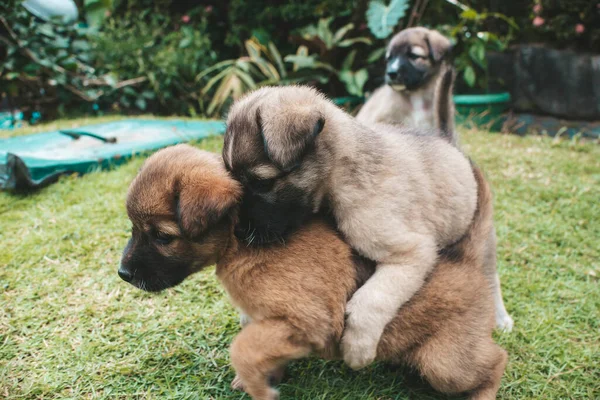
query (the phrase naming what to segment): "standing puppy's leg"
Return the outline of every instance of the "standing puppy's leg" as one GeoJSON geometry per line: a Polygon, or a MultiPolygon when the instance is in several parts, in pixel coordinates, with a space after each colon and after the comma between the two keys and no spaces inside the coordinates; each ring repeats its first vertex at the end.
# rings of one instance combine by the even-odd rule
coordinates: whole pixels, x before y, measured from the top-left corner
{"type": "Polygon", "coordinates": [[[342,342],[342,348],[344,360],[351,368],[356,369],[362,368],[370,364],[376,357],[378,343],[385,327],[396,315],[401,306],[409,300],[421,287],[435,263],[437,255],[436,247],[431,237],[414,234],[410,243],[403,243],[403,252],[387,257],[382,263],[378,264],[376,271],[360,289],[356,291],[347,305],[346,312],[346,326],[342,342]]]}
{"type": "Polygon", "coordinates": [[[307,356],[311,351],[309,344],[304,344],[299,340],[294,340],[295,334],[294,328],[282,320],[263,320],[257,322],[253,322],[246,326],[233,342],[231,348],[231,362],[237,374],[232,385],[235,389],[244,389],[254,400],[274,400],[279,398],[278,391],[271,387],[271,380],[281,374],[281,370],[289,361],[307,356]]]}
{"type": "Polygon", "coordinates": [[[484,267],[485,274],[491,286],[494,299],[496,328],[508,332],[512,330],[514,322],[508,313],[505,307],[502,296],[500,280],[497,270],[497,240],[495,228],[493,226],[488,237],[484,267]]]}

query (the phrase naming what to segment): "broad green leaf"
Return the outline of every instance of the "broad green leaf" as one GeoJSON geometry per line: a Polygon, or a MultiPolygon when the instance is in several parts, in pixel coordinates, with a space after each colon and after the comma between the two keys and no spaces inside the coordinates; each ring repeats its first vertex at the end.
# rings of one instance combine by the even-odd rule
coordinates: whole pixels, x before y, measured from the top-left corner
{"type": "Polygon", "coordinates": [[[354,62],[357,51],[358,50],[354,49],[347,55],[342,63],[341,70],[343,71],[347,70],[351,70],[354,62]]]}
{"type": "Polygon", "coordinates": [[[379,48],[374,50],[368,55],[367,59],[367,63],[371,64],[372,63],[377,61],[382,57],[383,57],[386,51],[386,47],[381,47],[379,48]]]}
{"type": "Polygon", "coordinates": [[[287,62],[290,62],[294,64],[294,70],[305,68],[314,68],[316,63],[315,56],[301,55],[298,54],[294,55],[288,55],[283,59],[287,62]]]}
{"type": "Polygon", "coordinates": [[[97,27],[101,26],[105,18],[107,9],[100,5],[94,5],[89,7],[86,7],[85,12],[85,17],[89,25],[93,27],[97,27]]]}
{"type": "Polygon", "coordinates": [[[297,50],[295,55],[289,55],[284,58],[285,63],[286,62],[291,62],[294,64],[293,67],[293,72],[296,72],[301,68],[297,62],[293,61],[294,59],[293,57],[308,57],[309,53],[309,51],[307,47],[303,45],[299,46],[297,50]],[[287,59],[291,56],[292,57],[291,59],[287,59]]]}
{"type": "Polygon", "coordinates": [[[387,7],[381,0],[371,0],[366,15],[369,29],[370,29],[374,36],[380,39],[385,39],[393,32],[393,28],[397,25],[399,21],[405,14],[405,12],[409,5],[407,0],[391,0],[387,7]]]}
{"type": "Polygon", "coordinates": [[[140,110],[145,111],[147,106],[146,100],[142,97],[138,97],[135,102],[135,104],[140,110]]]}
{"type": "Polygon", "coordinates": [[[53,29],[51,24],[46,24],[48,23],[44,24],[41,24],[37,26],[37,30],[39,33],[51,38],[55,37],[55,33],[53,29]]]}
{"type": "Polygon", "coordinates": [[[317,28],[318,37],[323,41],[327,49],[331,49],[333,46],[333,35],[330,29],[330,24],[333,18],[323,18],[319,20],[317,28]]]}
{"type": "Polygon", "coordinates": [[[468,53],[471,60],[480,66],[485,68],[485,46],[483,42],[476,40],[469,48],[468,53]]]}
{"type": "Polygon", "coordinates": [[[340,47],[349,47],[357,43],[363,43],[367,45],[371,45],[372,41],[368,38],[364,37],[356,37],[358,38],[353,38],[344,40],[339,42],[338,45],[340,47]]]}
{"type": "Polygon", "coordinates": [[[469,8],[465,10],[464,10],[460,15],[461,18],[469,20],[474,20],[478,18],[479,16],[479,14],[473,9],[469,8]]]}
{"type": "Polygon", "coordinates": [[[283,79],[287,76],[287,73],[280,53],[276,47],[272,42],[269,42],[268,46],[269,52],[271,56],[277,65],[280,74],[283,79]]]}
{"type": "Polygon", "coordinates": [[[71,44],[72,48],[76,51],[86,51],[90,50],[90,45],[88,41],[84,40],[74,40],[71,44]]]}
{"type": "Polygon", "coordinates": [[[472,88],[473,87],[475,86],[476,79],[476,75],[474,70],[471,66],[467,66],[464,71],[464,73],[463,77],[468,86],[472,88]]]}
{"type": "Polygon", "coordinates": [[[353,95],[359,96],[363,96],[363,89],[364,85],[368,78],[368,73],[366,69],[361,69],[361,70],[354,72],[348,70],[342,71],[339,75],[339,79],[345,84],[347,92],[353,95]]]}
{"type": "Polygon", "coordinates": [[[354,23],[350,23],[337,30],[333,38],[333,42],[334,44],[340,42],[347,33],[354,28],[354,23]]]}
{"type": "Polygon", "coordinates": [[[240,79],[247,87],[250,91],[256,88],[256,84],[254,80],[251,75],[242,71],[238,70],[237,72],[236,70],[236,74],[240,79]]]}
{"type": "Polygon", "coordinates": [[[261,47],[262,47],[259,43],[255,41],[250,39],[245,42],[245,46],[248,54],[251,59],[260,58],[261,54],[261,47]]]}
{"type": "Polygon", "coordinates": [[[359,93],[356,95],[363,95],[363,89],[364,85],[368,79],[369,74],[368,73],[367,69],[364,68],[359,70],[355,73],[355,79],[357,88],[359,89],[359,93]]]}
{"type": "Polygon", "coordinates": [[[179,48],[183,49],[189,47],[192,42],[193,38],[189,36],[185,37],[179,42],[179,48]]]}
{"type": "Polygon", "coordinates": [[[117,83],[117,78],[116,73],[110,73],[103,76],[104,80],[108,86],[115,87],[117,83]]]}
{"type": "Polygon", "coordinates": [[[85,17],[88,23],[92,27],[97,27],[101,26],[108,12],[112,10],[113,6],[113,0],[84,0],[84,7],[85,17]]]}
{"type": "Polygon", "coordinates": [[[200,80],[214,71],[219,69],[223,67],[228,67],[234,64],[235,64],[236,60],[225,60],[205,69],[198,74],[195,79],[196,82],[200,81],[200,80]]]}

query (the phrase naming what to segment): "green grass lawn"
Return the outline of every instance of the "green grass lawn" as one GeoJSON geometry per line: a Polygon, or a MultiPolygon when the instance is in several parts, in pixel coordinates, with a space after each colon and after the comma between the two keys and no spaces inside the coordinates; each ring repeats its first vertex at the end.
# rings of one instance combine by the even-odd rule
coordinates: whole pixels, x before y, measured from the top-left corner
{"type": "MultiPolygon", "coordinates": [[[[80,178],[68,177],[29,197],[0,193],[0,397],[13,399],[86,398],[218,399],[243,397],[228,388],[234,374],[228,363],[228,345],[239,329],[236,315],[210,269],[196,275],[178,287],[158,295],[142,292],[121,281],[116,272],[131,227],[124,209],[125,190],[144,160],[138,159],[110,172],[95,172],[80,178]]],[[[516,323],[513,333],[495,335],[498,342],[509,351],[510,359],[498,397],[508,399],[596,399],[600,397],[600,146],[532,136],[525,138],[474,131],[461,132],[465,150],[484,168],[495,189],[496,221],[499,239],[499,266],[506,304],[516,323]]],[[[378,365],[355,373],[341,363],[310,359],[292,364],[287,381],[280,386],[283,399],[442,399],[409,371],[378,365]]],[[[218,152],[222,138],[210,138],[199,144],[203,148],[218,152]]],[[[55,122],[52,127],[69,127],[101,120],[55,122]]],[[[5,136],[33,131],[1,132],[5,136]]]]}

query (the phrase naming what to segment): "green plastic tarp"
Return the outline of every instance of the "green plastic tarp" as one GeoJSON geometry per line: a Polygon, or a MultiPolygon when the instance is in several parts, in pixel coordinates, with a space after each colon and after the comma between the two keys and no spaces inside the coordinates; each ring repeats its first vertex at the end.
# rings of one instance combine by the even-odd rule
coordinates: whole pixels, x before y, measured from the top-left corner
{"type": "Polygon", "coordinates": [[[223,134],[226,128],[222,121],[192,121],[125,120],[115,122],[86,126],[75,129],[61,130],[4,139],[0,139],[0,189],[24,191],[40,188],[56,181],[61,174],[84,174],[98,168],[106,169],[120,164],[135,155],[151,152],[178,143],[201,139],[209,136],[223,134]]]}

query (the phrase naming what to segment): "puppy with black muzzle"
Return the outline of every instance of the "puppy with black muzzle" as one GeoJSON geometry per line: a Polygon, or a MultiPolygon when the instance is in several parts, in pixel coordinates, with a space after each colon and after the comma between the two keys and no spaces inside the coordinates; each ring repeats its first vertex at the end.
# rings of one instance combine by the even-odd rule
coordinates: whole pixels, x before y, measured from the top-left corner
{"type": "Polygon", "coordinates": [[[358,120],[366,124],[381,123],[400,123],[410,127],[435,128],[439,130],[422,131],[425,133],[441,133],[449,137],[452,143],[456,143],[456,136],[454,130],[454,108],[452,99],[443,98],[449,87],[451,92],[454,79],[454,72],[451,66],[446,60],[451,47],[450,41],[438,32],[421,27],[404,29],[394,36],[387,47],[385,83],[372,94],[356,116],[358,120]]]}
{"type": "MultiPolygon", "coordinates": [[[[231,346],[231,361],[237,374],[231,386],[247,391],[253,399],[277,400],[279,394],[271,385],[281,378],[283,369],[288,362],[314,353],[327,358],[339,357],[339,343],[342,336],[346,301],[374,270],[374,263],[357,257],[327,221],[317,218],[300,227],[287,238],[285,245],[275,244],[264,247],[249,246],[235,234],[242,188],[228,173],[218,156],[184,145],[178,145],[158,152],[148,159],[131,185],[127,197],[127,211],[133,225],[132,236],[123,254],[119,275],[127,281],[144,290],[158,291],[175,285],[191,274],[216,262],[216,274],[234,303],[246,316],[246,324],[231,346]]],[[[408,364],[417,370],[438,390],[445,393],[468,393],[471,399],[494,399],[506,364],[507,356],[492,340],[491,295],[481,268],[484,255],[485,235],[492,221],[492,205],[489,187],[477,169],[477,211],[465,235],[458,243],[442,251],[439,261],[421,290],[396,315],[387,327],[377,348],[377,359],[408,364]]]]}

